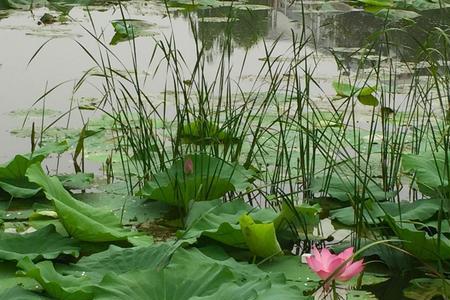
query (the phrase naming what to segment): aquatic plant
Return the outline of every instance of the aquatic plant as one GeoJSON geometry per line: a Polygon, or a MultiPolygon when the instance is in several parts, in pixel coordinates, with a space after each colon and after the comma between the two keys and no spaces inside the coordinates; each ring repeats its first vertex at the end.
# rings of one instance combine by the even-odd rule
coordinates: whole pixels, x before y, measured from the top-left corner
{"type": "MultiPolygon", "coordinates": [[[[104,30],[98,30],[93,19],[89,34],[98,44],[98,53],[91,52],[77,41],[95,65],[78,81],[74,91],[94,77],[102,99],[95,109],[107,116],[102,120],[90,120],[76,137],[67,138],[67,147],[53,152],[72,151],[75,172],[84,171],[84,155],[88,148],[107,148],[108,155],[102,157],[115,179],[115,184],[96,187],[108,192],[93,195],[83,192],[85,185],[68,184],[46,174],[41,167],[42,157],[34,158],[42,150],[53,123],[32,133],[32,155],[18,156],[10,163],[0,168],[0,190],[10,195],[0,205],[6,227],[18,220],[34,226],[51,223],[61,238],[49,227],[25,235],[23,243],[34,242],[51,229],[51,240],[60,239],[73,250],[43,247],[35,253],[19,253],[16,238],[7,242],[14,246],[2,255],[17,261],[27,277],[37,281],[45,293],[58,299],[81,298],[158,299],[169,292],[173,299],[200,297],[204,299],[281,299],[311,298],[321,278],[326,288],[340,280],[358,288],[387,280],[386,276],[428,274],[430,278],[413,279],[405,295],[418,298],[416,288],[425,282],[431,296],[447,294],[438,284],[448,285],[449,249],[449,175],[448,94],[449,87],[448,32],[436,29],[427,41],[415,40],[419,50],[418,59],[428,62],[426,66],[404,64],[391,57],[404,54],[393,49],[392,28],[387,28],[369,37],[366,46],[352,54],[354,66],[333,53],[341,75],[324,83],[315,71],[320,54],[310,47],[315,43],[304,25],[298,34],[293,31],[289,47],[279,54],[279,40],[260,42],[265,54],[250,85],[243,81],[247,52],[238,73],[232,64],[233,40],[231,28],[236,15],[231,10],[225,23],[220,25],[223,34],[215,64],[209,64],[211,46],[203,42],[198,21],[192,11],[185,14],[193,34],[195,54],[182,53],[174,36],[149,37],[138,30],[139,23],[129,17],[121,4],[118,9],[123,18],[112,23],[124,46],[130,45],[131,69],[106,41],[104,30]],[[354,283],[351,279],[363,270],[362,260],[353,262],[353,249],[363,249],[375,240],[374,250],[358,253],[379,268],[376,275],[364,276],[363,281],[354,283]],[[154,46],[147,70],[142,71],[136,41],[141,38],[153,39],[154,46]],[[145,88],[152,76],[165,79],[163,92],[156,97],[145,88]],[[306,254],[312,249],[313,255],[307,260],[314,273],[289,253],[306,254]],[[408,67],[408,78],[403,83],[397,73],[408,67]],[[338,235],[332,231],[343,228],[345,237],[330,244],[338,235]],[[52,263],[53,259],[67,264],[62,272],[52,263]],[[27,197],[26,214],[22,215],[21,200],[27,197]],[[172,283],[184,281],[180,288],[173,288],[172,283]],[[151,243],[169,238],[171,243],[151,243]],[[104,251],[112,242],[128,249],[114,246],[104,251]],[[335,95],[324,90],[328,83],[335,95]],[[328,247],[341,254],[332,255],[328,247]],[[180,273],[177,268],[191,266],[180,273]],[[210,277],[202,271],[215,272],[210,277]],[[168,285],[152,286],[162,282],[168,285]]],[[[0,291],[0,299],[18,290],[0,291]]],[[[37,294],[19,287],[19,292],[37,294]]],[[[171,11],[167,8],[167,17],[172,21],[171,11]]],[[[369,274],[371,263],[364,267],[369,274]]]]}
{"type": "Polygon", "coordinates": [[[353,262],[352,258],[353,254],[353,247],[348,248],[339,254],[337,255],[332,254],[326,247],[319,251],[315,246],[312,250],[312,256],[305,257],[310,268],[322,279],[328,281],[336,281],[334,280],[345,282],[360,274],[363,270],[363,259],[353,262]]]}

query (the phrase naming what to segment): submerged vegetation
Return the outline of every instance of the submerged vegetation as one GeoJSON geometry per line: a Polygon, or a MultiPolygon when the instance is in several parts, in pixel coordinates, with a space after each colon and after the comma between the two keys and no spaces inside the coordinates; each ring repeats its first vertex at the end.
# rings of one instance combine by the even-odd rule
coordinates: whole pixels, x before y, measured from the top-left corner
{"type": "MultiPolygon", "coordinates": [[[[66,83],[47,88],[25,115],[24,127],[14,133],[31,141],[28,154],[19,154],[0,167],[0,299],[156,299],[402,299],[448,299],[450,295],[450,162],[449,117],[450,109],[450,35],[446,1],[381,1],[321,2],[322,7],[341,5],[352,12],[366,11],[382,25],[356,48],[323,50],[323,42],[306,25],[313,3],[292,3],[291,10],[299,6],[300,26],[284,35],[266,39],[268,28],[243,26],[273,12],[262,3],[203,1],[171,1],[160,4],[172,27],[179,15],[187,19],[193,38],[194,52],[185,53],[175,31],[162,35],[155,24],[129,15],[127,3],[112,4],[121,16],[111,21],[112,41],[96,23],[90,3],[84,3],[91,27],[80,25],[95,43],[93,49],[74,38],[74,43],[93,65],[75,81],[66,113],[47,115],[47,98],[66,83]],[[432,26],[420,28],[423,16],[432,9],[437,11],[432,26]],[[262,54],[256,67],[248,54],[258,42],[262,54]],[[96,87],[87,100],[81,96],[84,87],[96,87]],[[103,172],[89,173],[89,165],[101,164],[103,172]],[[116,51],[119,46],[127,47],[130,54],[123,58],[116,51]],[[153,48],[140,48],[139,40],[150,40],[153,48]],[[68,159],[74,172],[61,171],[68,159]],[[79,112],[82,126],[73,126],[74,120],[79,112]],[[245,50],[236,63],[237,46],[245,50]],[[337,74],[323,78],[323,61],[327,72],[337,74]],[[142,61],[141,51],[149,54],[149,61],[142,61]]],[[[33,9],[37,4],[51,7],[66,17],[61,22],[71,21],[70,7],[81,3],[53,2],[39,4],[0,0],[0,7],[33,9]]],[[[29,61],[30,66],[52,45],[52,39],[38,48],[29,61]]],[[[338,23],[344,13],[332,17],[338,23]]]]}

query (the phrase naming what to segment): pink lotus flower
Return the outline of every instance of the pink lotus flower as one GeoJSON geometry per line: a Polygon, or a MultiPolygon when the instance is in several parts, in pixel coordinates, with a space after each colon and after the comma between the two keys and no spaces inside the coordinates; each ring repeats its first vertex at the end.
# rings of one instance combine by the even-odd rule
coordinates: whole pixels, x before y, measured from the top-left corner
{"type": "Polygon", "coordinates": [[[345,250],[338,255],[331,254],[327,248],[323,248],[320,252],[315,246],[312,250],[312,256],[306,258],[308,264],[311,269],[323,280],[328,279],[335,271],[339,269],[336,274],[328,280],[348,281],[349,280],[363,271],[363,260],[361,260],[354,262],[350,258],[353,254],[353,246],[345,250]]]}
{"type": "Polygon", "coordinates": [[[188,175],[189,174],[193,173],[193,162],[191,158],[186,158],[184,162],[184,173],[188,175]]]}

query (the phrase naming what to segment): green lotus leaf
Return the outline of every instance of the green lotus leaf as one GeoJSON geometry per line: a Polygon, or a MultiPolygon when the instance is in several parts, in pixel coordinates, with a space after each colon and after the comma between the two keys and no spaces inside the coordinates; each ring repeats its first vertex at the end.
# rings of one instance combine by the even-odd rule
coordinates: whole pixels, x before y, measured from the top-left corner
{"type": "Polygon", "coordinates": [[[24,155],[16,155],[13,160],[6,164],[7,165],[0,166],[0,189],[2,189],[8,193],[15,198],[29,198],[34,196],[42,189],[36,184],[31,182],[27,179],[25,175],[28,167],[34,164],[40,164],[45,157],[40,155],[30,158],[24,155]]]}
{"type": "MultiPolygon", "coordinates": [[[[375,201],[369,200],[365,201],[363,215],[364,221],[369,224],[378,224],[384,222],[383,217],[387,214],[398,220],[404,220],[425,221],[430,219],[439,211],[441,204],[441,199],[423,199],[413,202],[404,202],[396,203],[390,202],[376,203],[375,201]]],[[[353,206],[343,208],[334,210],[330,212],[330,217],[335,220],[345,225],[351,226],[355,225],[355,216],[353,206]]]]}
{"type": "Polygon", "coordinates": [[[45,261],[35,264],[27,257],[18,263],[18,267],[23,270],[26,276],[35,279],[45,290],[49,295],[57,299],[72,300],[89,300],[93,299],[93,286],[95,282],[93,279],[86,275],[80,276],[76,276],[70,275],[64,276],[57,272],[51,261],[45,261]]]}
{"type": "Polygon", "coordinates": [[[274,221],[274,225],[277,231],[284,229],[285,230],[291,230],[291,226],[293,226],[301,232],[308,233],[312,233],[314,227],[318,225],[320,220],[319,215],[321,209],[319,205],[312,205],[303,204],[299,206],[292,208],[285,203],[283,203],[282,208],[280,213],[274,221]]]}
{"type": "Polygon", "coordinates": [[[383,201],[393,196],[394,194],[390,192],[385,192],[379,185],[374,182],[370,181],[368,183],[364,184],[359,181],[355,183],[354,177],[342,176],[334,176],[330,178],[324,177],[314,178],[310,187],[311,191],[316,193],[321,192],[325,192],[332,197],[343,202],[348,202],[362,197],[364,191],[364,199],[375,199],[378,201],[383,201]]]}
{"type": "Polygon", "coordinates": [[[360,103],[367,106],[371,106],[375,107],[378,106],[379,102],[377,98],[375,96],[371,95],[363,95],[359,94],[357,98],[360,103]]]}
{"type": "Polygon", "coordinates": [[[410,286],[406,288],[403,292],[406,297],[410,299],[421,300],[427,300],[436,299],[436,297],[442,296],[442,298],[446,299],[450,298],[450,280],[437,278],[418,278],[410,281],[410,286]]]}
{"type": "Polygon", "coordinates": [[[3,291],[0,291],[0,299],[15,300],[51,300],[51,298],[49,298],[43,295],[25,289],[19,286],[15,286],[15,287],[10,288],[3,291]]]}
{"type": "Polygon", "coordinates": [[[65,274],[80,276],[82,274],[86,274],[91,277],[102,279],[105,274],[112,272],[117,274],[121,274],[133,271],[149,269],[160,269],[166,266],[172,254],[176,249],[176,245],[164,244],[156,244],[144,247],[122,248],[112,245],[105,251],[81,258],[78,262],[65,271],[65,274]]]}
{"type": "Polygon", "coordinates": [[[110,43],[111,45],[115,45],[123,41],[130,40],[136,37],[141,36],[147,36],[152,34],[150,30],[154,27],[154,24],[142,20],[134,19],[121,19],[117,20],[110,21],[114,29],[115,33],[110,43]]]}
{"type": "Polygon", "coordinates": [[[173,256],[170,263],[170,268],[184,268],[184,266],[192,264],[218,264],[228,268],[238,280],[246,281],[245,280],[261,278],[267,276],[266,272],[260,269],[254,264],[250,264],[246,262],[239,262],[225,254],[224,257],[216,257],[224,255],[224,252],[219,252],[219,255],[214,255],[213,251],[223,251],[220,247],[210,249],[205,253],[198,249],[194,248],[188,250],[181,248],[176,251],[173,256]]]}
{"type": "Polygon", "coordinates": [[[245,248],[247,247],[242,233],[238,224],[240,215],[249,211],[250,211],[251,207],[241,200],[237,200],[230,202],[222,203],[221,200],[214,200],[194,203],[188,215],[186,222],[186,230],[177,232],[177,236],[184,239],[197,238],[201,236],[205,236],[218,241],[224,244],[240,248],[245,248]]]}
{"type": "Polygon", "coordinates": [[[107,300],[129,299],[138,300],[208,300],[213,299],[217,300],[240,299],[245,300],[258,299],[262,300],[289,299],[312,299],[302,296],[302,290],[297,287],[288,285],[283,277],[273,278],[266,273],[259,270],[255,266],[238,263],[232,259],[218,260],[210,258],[196,250],[189,250],[179,249],[174,255],[171,263],[164,269],[159,271],[145,270],[131,272],[117,276],[107,275],[96,290],[96,300],[107,300]]]}
{"type": "Polygon", "coordinates": [[[31,165],[27,171],[27,176],[30,181],[39,185],[44,191],[47,198],[52,201],[54,205],[61,222],[69,234],[73,237],[81,241],[102,242],[125,240],[129,237],[138,234],[125,230],[120,223],[120,219],[111,212],[100,208],[96,208],[75,199],[64,188],[58,178],[54,177],[50,177],[46,175],[41,167],[37,165],[31,165]]]}
{"type": "Polygon", "coordinates": [[[94,179],[94,174],[92,173],[83,173],[79,172],[81,173],[77,173],[65,175],[59,175],[58,177],[61,182],[66,189],[71,190],[84,190],[90,187],[94,179]]]}
{"type": "Polygon", "coordinates": [[[18,295],[23,294],[21,290],[15,287],[25,288],[23,289],[41,292],[42,290],[34,279],[23,276],[17,273],[17,261],[5,261],[0,263],[0,299],[11,299],[4,295],[10,295],[16,292],[18,295]]]}
{"type": "Polygon", "coordinates": [[[76,241],[62,236],[55,231],[55,226],[49,225],[31,233],[25,234],[0,233],[0,259],[7,260],[14,260],[18,261],[28,256],[31,260],[42,259],[52,259],[56,258],[61,254],[71,255],[75,257],[79,256],[79,247],[76,241]]]}
{"type": "Polygon", "coordinates": [[[352,290],[347,293],[346,298],[348,300],[378,300],[378,299],[372,292],[360,290],[352,290]]]}
{"type": "MultiPolygon", "coordinates": [[[[418,155],[410,154],[403,154],[402,159],[403,172],[415,173],[415,179],[418,185],[420,192],[431,197],[440,197],[448,192],[449,188],[448,175],[446,172],[447,168],[445,162],[446,158],[446,154],[443,150],[438,152],[426,152],[418,155]]],[[[450,156],[448,152],[447,156],[450,156]]]]}
{"type": "Polygon", "coordinates": [[[276,235],[275,228],[273,223],[261,224],[256,224],[252,217],[246,214],[245,214],[240,217],[239,223],[247,245],[250,250],[254,255],[265,258],[270,257],[277,255],[282,254],[281,248],[277,240],[276,235]]]}
{"type": "Polygon", "coordinates": [[[391,216],[386,216],[385,219],[398,238],[403,241],[403,247],[408,251],[420,259],[432,261],[450,259],[450,240],[442,234],[439,244],[436,235],[430,237],[425,231],[417,230],[413,224],[406,222],[397,222],[391,216]]]}
{"type": "Polygon", "coordinates": [[[227,245],[239,248],[248,248],[238,220],[243,213],[248,213],[256,220],[261,223],[272,222],[278,215],[271,209],[255,209],[245,203],[241,198],[236,200],[224,203],[220,200],[215,200],[198,202],[194,202],[190,210],[186,220],[186,230],[180,231],[177,234],[178,237],[185,239],[199,238],[201,236],[207,237],[227,245]]]}
{"type": "Polygon", "coordinates": [[[332,84],[335,90],[337,95],[341,97],[350,97],[355,95],[363,97],[373,95],[371,94],[377,90],[375,89],[377,88],[368,86],[362,87],[357,87],[351,84],[334,81],[332,84]]]}
{"type": "Polygon", "coordinates": [[[96,291],[96,300],[116,300],[120,299],[147,300],[184,300],[191,299],[195,296],[203,296],[213,294],[223,283],[234,279],[232,274],[226,267],[215,264],[193,264],[185,265],[180,269],[174,268],[168,268],[158,271],[150,269],[131,272],[120,275],[107,274],[96,291]]]}
{"type": "Polygon", "coordinates": [[[164,172],[156,174],[151,181],[147,182],[144,187],[140,192],[141,195],[153,200],[156,200],[180,207],[188,207],[188,203],[193,200],[198,201],[217,199],[232,191],[244,190],[249,186],[249,182],[253,176],[252,172],[245,169],[241,165],[227,163],[221,159],[204,154],[197,154],[191,156],[193,164],[193,171],[189,174],[185,174],[184,169],[184,161],[181,159],[175,161],[171,168],[164,172]]]}

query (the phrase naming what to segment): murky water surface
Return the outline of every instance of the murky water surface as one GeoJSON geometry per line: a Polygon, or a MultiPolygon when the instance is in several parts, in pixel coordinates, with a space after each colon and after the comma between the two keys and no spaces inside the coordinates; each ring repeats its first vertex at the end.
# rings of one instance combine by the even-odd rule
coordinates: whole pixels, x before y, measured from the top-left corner
{"type": "MultiPolygon", "coordinates": [[[[111,21],[121,19],[121,12],[116,4],[103,2],[90,3],[89,10],[81,3],[60,2],[42,3],[35,1],[31,10],[26,4],[15,2],[16,9],[9,9],[7,0],[0,0],[0,38],[1,44],[0,67],[0,160],[4,161],[14,154],[29,151],[30,140],[9,134],[13,130],[21,127],[25,115],[24,111],[35,105],[35,109],[28,119],[26,127],[33,123],[40,125],[42,117],[39,112],[44,107],[59,112],[68,111],[71,101],[77,105],[88,104],[100,94],[94,81],[85,85],[73,95],[73,90],[77,80],[95,64],[81,46],[94,55],[98,54],[98,42],[90,35],[95,31],[105,44],[116,44],[109,47],[123,64],[112,62],[120,70],[132,69],[130,43],[114,41],[114,31],[111,21]],[[39,20],[47,13],[56,17],[56,22],[45,25],[39,20]],[[44,94],[50,90],[49,95],[34,104],[44,94]],[[45,42],[48,42],[35,57],[36,53],[45,42]]],[[[335,57],[339,58],[350,72],[357,67],[357,60],[348,54],[366,43],[367,37],[383,27],[383,19],[338,1],[320,2],[288,3],[278,0],[253,2],[260,6],[239,10],[234,28],[231,59],[236,77],[244,59],[246,64],[240,83],[244,89],[251,86],[265,56],[265,46],[279,40],[272,57],[279,54],[289,55],[287,51],[291,44],[291,32],[300,33],[304,25],[312,38],[306,50],[317,50],[315,57],[316,68],[314,75],[323,90],[312,91],[313,96],[322,97],[334,93],[330,83],[338,76],[339,72],[335,57]]],[[[169,37],[173,34],[177,47],[190,65],[195,61],[194,27],[206,50],[211,70],[217,66],[220,47],[224,42],[226,13],[225,8],[212,8],[193,11],[170,9],[172,17],[167,17],[167,9],[162,1],[123,1],[126,17],[143,21],[148,25],[146,33],[136,39],[137,56],[140,70],[154,76],[152,67],[147,68],[156,41],[169,37]]],[[[416,46],[410,37],[412,33],[418,41],[425,38],[425,33],[439,22],[450,23],[450,14],[442,11],[429,11],[415,19],[416,24],[408,27],[405,33],[394,35],[394,39],[406,47],[398,51],[399,60],[414,59],[416,46]]],[[[164,88],[165,76],[160,72],[142,88],[156,98],[164,88]]],[[[71,126],[80,126],[82,118],[77,112],[71,116],[71,126]]],[[[46,125],[53,116],[44,114],[46,125]]],[[[90,117],[91,112],[84,112],[84,118],[90,117]]]]}

